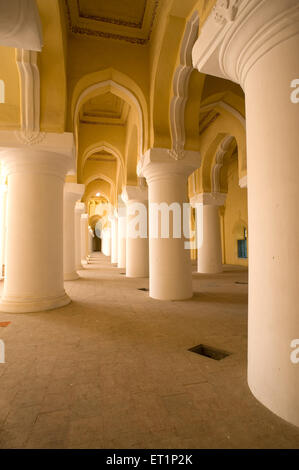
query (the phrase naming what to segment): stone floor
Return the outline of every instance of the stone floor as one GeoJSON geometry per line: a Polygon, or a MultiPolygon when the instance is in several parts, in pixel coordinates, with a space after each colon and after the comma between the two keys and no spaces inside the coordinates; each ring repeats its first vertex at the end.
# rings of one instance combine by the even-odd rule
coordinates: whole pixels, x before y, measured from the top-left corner
{"type": "Polygon", "coordinates": [[[74,301],[68,306],[51,312],[32,314],[0,314],[0,322],[12,322],[7,326],[0,326],[0,337],[6,344],[6,364],[0,364],[0,448],[263,448],[299,448],[299,429],[279,419],[254,399],[246,384],[247,312],[247,284],[247,271],[230,266],[220,275],[194,275],[194,290],[196,294],[192,300],[180,302],[163,302],[154,300],[137,288],[148,287],[148,279],[128,279],[103,256],[94,255],[90,264],[81,274],[82,280],[66,283],[66,290],[74,301]],[[229,351],[231,355],[220,362],[191,353],[187,350],[200,342],[229,351]]]}

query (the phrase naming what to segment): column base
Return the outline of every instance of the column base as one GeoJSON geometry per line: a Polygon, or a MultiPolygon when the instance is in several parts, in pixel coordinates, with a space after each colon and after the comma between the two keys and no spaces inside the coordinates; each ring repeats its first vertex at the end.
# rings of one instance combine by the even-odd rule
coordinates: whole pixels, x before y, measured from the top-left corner
{"type": "Polygon", "coordinates": [[[191,299],[193,296],[193,291],[187,292],[189,293],[168,292],[162,293],[164,292],[156,292],[152,289],[150,287],[149,296],[152,298],[156,300],[167,301],[182,301],[191,299]]]}
{"type": "Polygon", "coordinates": [[[202,274],[219,274],[223,272],[223,269],[221,268],[219,269],[214,269],[198,270],[197,268],[197,273],[202,274]]]}
{"type": "Polygon", "coordinates": [[[29,313],[40,312],[44,311],[51,310],[62,307],[68,305],[71,301],[67,294],[62,295],[61,297],[37,299],[33,301],[6,299],[5,297],[0,300],[0,312],[11,313],[29,313]]]}
{"type": "Polygon", "coordinates": [[[142,278],[147,279],[150,277],[148,276],[150,275],[146,274],[142,273],[144,274],[126,274],[127,279],[128,278],[133,278],[131,279],[139,278],[137,279],[142,278]]]}
{"type": "Polygon", "coordinates": [[[81,277],[76,273],[78,272],[72,272],[74,273],[70,273],[64,274],[64,281],[72,281],[77,280],[81,277]]]}
{"type": "Polygon", "coordinates": [[[83,267],[87,265],[88,263],[88,261],[86,260],[82,260],[81,263],[83,267]]]}

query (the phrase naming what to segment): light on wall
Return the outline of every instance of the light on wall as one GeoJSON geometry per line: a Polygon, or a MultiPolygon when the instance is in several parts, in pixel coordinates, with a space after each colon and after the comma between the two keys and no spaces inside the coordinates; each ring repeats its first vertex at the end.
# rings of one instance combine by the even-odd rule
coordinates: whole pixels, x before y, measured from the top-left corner
{"type": "Polygon", "coordinates": [[[96,197],[100,197],[102,195],[100,193],[96,193],[96,197]]]}

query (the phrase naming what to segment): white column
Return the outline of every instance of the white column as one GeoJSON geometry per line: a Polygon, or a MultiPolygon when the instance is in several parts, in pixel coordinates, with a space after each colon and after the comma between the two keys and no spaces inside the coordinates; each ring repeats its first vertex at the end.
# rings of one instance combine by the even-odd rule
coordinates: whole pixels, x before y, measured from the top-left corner
{"type": "Polygon", "coordinates": [[[194,196],[191,200],[191,204],[196,210],[196,229],[197,239],[198,261],[198,267],[197,271],[200,273],[218,273],[222,272],[222,258],[221,235],[220,224],[219,207],[223,206],[227,195],[223,193],[202,193],[194,196]]]}
{"type": "Polygon", "coordinates": [[[127,226],[126,249],[126,276],[136,278],[149,276],[149,254],[148,231],[147,227],[148,223],[148,191],[146,186],[126,186],[123,191],[122,197],[126,205],[127,213],[127,226]],[[141,233],[142,230],[146,233],[141,233]]]}
{"type": "Polygon", "coordinates": [[[81,215],[85,213],[86,207],[85,209],[85,204],[81,202],[77,202],[75,206],[75,261],[76,271],[82,269],[83,267],[81,261],[82,260],[81,253],[81,215]]]}
{"type": "MultiPolygon", "coordinates": [[[[183,232],[183,205],[188,204],[187,187],[187,180],[189,175],[200,166],[200,154],[195,152],[182,151],[179,156],[164,149],[155,148],[148,151],[141,160],[139,166],[140,174],[146,177],[149,197],[149,247],[150,293],[151,297],[162,300],[176,300],[187,299],[193,296],[192,285],[192,276],[190,252],[185,245],[186,239],[183,232]],[[160,206],[161,220],[158,226],[157,234],[155,232],[157,217],[156,209],[160,206]],[[162,231],[163,225],[169,223],[169,236],[164,238],[162,231]],[[175,215],[171,218],[170,214],[173,207],[175,215]],[[179,237],[175,231],[180,231],[179,237]]],[[[189,229],[189,218],[185,227],[189,229]]]]}
{"type": "Polygon", "coordinates": [[[94,235],[93,231],[89,225],[88,227],[88,257],[90,257],[93,252],[93,241],[94,235]]]}
{"type": "Polygon", "coordinates": [[[115,214],[114,216],[110,216],[111,228],[111,263],[113,264],[117,264],[118,262],[118,220],[115,214]]]}
{"type": "Polygon", "coordinates": [[[106,256],[108,257],[111,256],[111,231],[110,227],[105,227],[102,231],[102,253],[106,256]]]}
{"type": "Polygon", "coordinates": [[[220,1],[205,25],[193,51],[193,63],[200,71],[230,79],[241,84],[245,92],[246,108],[248,182],[248,208],[250,237],[249,282],[248,382],[253,394],[265,405],[282,418],[299,426],[299,365],[292,362],[292,341],[299,338],[298,291],[299,267],[299,222],[298,215],[299,187],[298,183],[299,165],[298,151],[299,145],[299,106],[295,80],[299,80],[299,0],[263,0],[242,1],[226,19],[220,1]],[[215,22],[219,15],[223,17],[223,21],[215,22]],[[209,44],[211,53],[206,53],[209,44]]]}
{"type": "Polygon", "coordinates": [[[87,260],[88,258],[88,214],[84,213],[86,214],[81,214],[81,265],[86,266],[88,262],[87,260]]]}
{"type": "Polygon", "coordinates": [[[118,211],[120,212],[118,216],[118,268],[122,268],[125,269],[126,267],[126,230],[127,222],[125,212],[125,208],[122,208],[118,211]]]}
{"type": "Polygon", "coordinates": [[[80,199],[83,194],[84,190],[84,185],[81,185],[73,183],[65,183],[64,190],[64,250],[63,254],[64,266],[64,280],[69,281],[78,279],[79,277],[76,271],[75,252],[75,205],[79,198],[80,199]]]}
{"type": "Polygon", "coordinates": [[[0,245],[0,279],[3,279],[3,267],[5,266],[6,240],[7,218],[7,185],[1,183],[0,190],[0,245]]]}
{"type": "Polygon", "coordinates": [[[63,191],[65,176],[70,164],[69,160],[66,156],[42,150],[34,150],[30,148],[13,149],[1,150],[0,155],[4,162],[8,176],[8,195],[6,273],[2,298],[0,304],[0,311],[18,313],[33,312],[57,308],[67,304],[71,301],[64,291],[63,276],[63,191]]]}

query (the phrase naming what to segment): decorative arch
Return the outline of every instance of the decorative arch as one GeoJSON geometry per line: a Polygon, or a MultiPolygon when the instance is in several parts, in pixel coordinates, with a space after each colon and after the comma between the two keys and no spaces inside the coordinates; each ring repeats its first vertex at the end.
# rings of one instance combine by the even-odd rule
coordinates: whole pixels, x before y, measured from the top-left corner
{"type": "Polygon", "coordinates": [[[90,217],[89,218],[89,223],[90,227],[94,230],[94,229],[96,225],[100,219],[101,218],[99,214],[96,214],[90,217]]]}
{"type": "Polygon", "coordinates": [[[180,62],[175,71],[173,79],[173,96],[170,105],[170,121],[172,144],[173,149],[178,152],[184,148],[186,136],[185,133],[185,108],[188,97],[188,87],[191,74],[193,70],[192,57],[192,49],[198,37],[199,21],[199,14],[195,10],[189,21],[187,22],[180,50],[180,62]]]}
{"type": "Polygon", "coordinates": [[[247,167],[246,144],[246,121],[243,115],[235,108],[229,104],[222,100],[219,100],[208,104],[201,107],[200,112],[203,113],[212,110],[214,110],[224,117],[227,121],[227,126],[233,129],[235,128],[235,132],[230,133],[235,137],[238,144],[238,157],[239,179],[243,179],[247,174],[247,167]]]}
{"type": "Polygon", "coordinates": [[[81,161],[81,167],[80,165],[81,175],[83,172],[85,164],[89,157],[96,153],[103,151],[110,153],[114,156],[115,156],[121,167],[124,171],[124,162],[121,154],[117,149],[107,142],[102,141],[98,143],[87,148],[83,154],[81,161]]]}
{"type": "Polygon", "coordinates": [[[138,156],[138,130],[136,125],[133,125],[130,136],[127,155],[126,168],[126,184],[133,185],[137,184],[137,172],[136,172],[138,156]]]}
{"type": "Polygon", "coordinates": [[[220,178],[221,170],[223,166],[224,162],[224,158],[229,150],[234,138],[233,136],[228,135],[224,137],[224,138],[217,149],[213,165],[212,164],[211,179],[211,186],[212,192],[221,192],[221,183],[220,178]]]}
{"type": "Polygon", "coordinates": [[[112,179],[105,175],[106,174],[100,173],[95,174],[97,175],[90,176],[87,180],[86,178],[85,185],[86,187],[94,181],[98,180],[102,180],[105,181],[110,184],[113,189],[114,189],[115,185],[112,179]]]}
{"type": "Polygon", "coordinates": [[[82,198],[83,202],[87,201],[92,195],[95,192],[99,190],[107,200],[110,204],[111,202],[111,185],[107,181],[98,177],[92,181],[87,185],[86,186],[85,192],[82,198]]]}
{"type": "Polygon", "coordinates": [[[73,117],[73,126],[77,140],[78,129],[77,131],[78,116],[81,106],[93,96],[109,91],[127,102],[137,112],[139,123],[139,136],[140,148],[143,152],[147,144],[148,134],[148,119],[147,104],[143,93],[137,84],[127,76],[111,68],[105,70],[89,74],[80,79],[75,87],[73,95],[71,112],[73,117]]]}
{"type": "Polygon", "coordinates": [[[159,29],[159,35],[160,39],[154,44],[150,90],[150,108],[151,112],[150,121],[150,147],[156,147],[171,148],[172,144],[171,127],[169,118],[172,95],[170,91],[173,82],[173,78],[177,65],[180,64],[180,45],[184,36],[186,28],[186,20],[192,17],[195,9],[199,9],[199,16],[203,9],[204,2],[200,0],[190,0],[186,1],[178,0],[171,0],[160,7],[163,8],[161,15],[164,19],[160,22],[159,29]]]}

